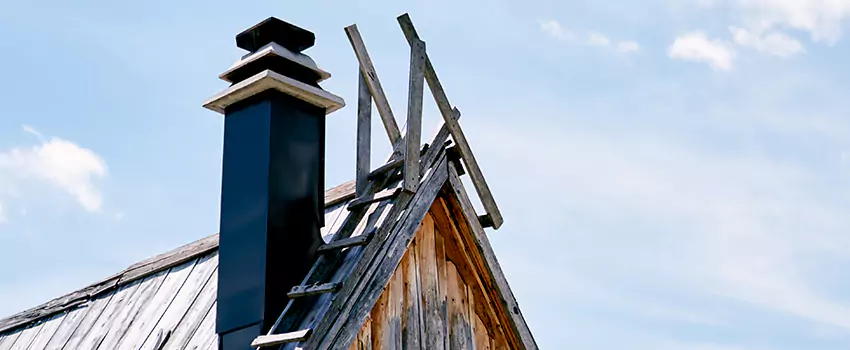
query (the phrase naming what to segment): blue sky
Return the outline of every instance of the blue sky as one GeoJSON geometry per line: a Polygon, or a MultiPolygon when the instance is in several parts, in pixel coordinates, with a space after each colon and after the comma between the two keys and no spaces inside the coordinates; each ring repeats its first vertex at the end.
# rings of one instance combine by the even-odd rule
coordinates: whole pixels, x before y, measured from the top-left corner
{"type": "MultiPolygon", "coordinates": [[[[223,119],[200,104],[227,85],[216,77],[244,53],[234,45],[234,34],[271,15],[315,31],[318,44],[306,52],[334,76],[322,87],[345,98],[350,106],[328,117],[327,184],[341,183],[353,177],[357,64],[342,28],[357,22],[397,116],[405,110],[409,52],[394,17],[410,12],[452,103],[463,112],[463,126],[507,221],[489,237],[540,346],[549,349],[845,349],[850,342],[850,127],[847,25],[850,0],[712,0],[459,2],[455,1],[236,2],[154,1],[137,2],[0,2],[0,66],[4,67],[0,94],[0,314],[8,315],[103,278],[136,261],[217,232],[223,119]]],[[[440,124],[436,107],[426,99],[424,130],[426,136],[440,124]]],[[[390,150],[385,138],[374,137],[374,165],[390,150]]]]}

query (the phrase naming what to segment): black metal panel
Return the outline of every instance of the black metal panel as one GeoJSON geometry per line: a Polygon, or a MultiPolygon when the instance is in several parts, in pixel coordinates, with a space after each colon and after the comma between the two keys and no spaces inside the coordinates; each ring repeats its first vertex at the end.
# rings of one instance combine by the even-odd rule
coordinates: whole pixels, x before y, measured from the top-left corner
{"type": "Polygon", "coordinates": [[[274,17],[271,17],[244,31],[236,36],[236,40],[237,46],[253,53],[263,46],[271,42],[275,42],[295,52],[300,52],[314,45],[315,39],[314,33],[281,20],[274,17]]]}
{"type": "Polygon", "coordinates": [[[234,105],[226,110],[222,189],[218,308],[216,330],[221,335],[258,322],[262,331],[267,331],[285,305],[287,292],[305,276],[314,259],[316,250],[322,242],[319,230],[323,223],[324,151],[325,118],[323,109],[274,90],[269,90],[234,105]]]}

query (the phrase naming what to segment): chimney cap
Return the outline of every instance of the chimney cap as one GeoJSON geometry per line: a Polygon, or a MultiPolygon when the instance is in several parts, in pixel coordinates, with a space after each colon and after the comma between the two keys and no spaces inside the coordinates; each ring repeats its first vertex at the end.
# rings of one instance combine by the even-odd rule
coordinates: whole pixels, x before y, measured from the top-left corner
{"type": "Polygon", "coordinates": [[[269,18],[236,35],[236,42],[238,47],[244,49],[253,53],[271,42],[274,42],[282,46],[295,52],[300,52],[314,45],[315,41],[315,37],[314,33],[274,17],[269,18]]]}

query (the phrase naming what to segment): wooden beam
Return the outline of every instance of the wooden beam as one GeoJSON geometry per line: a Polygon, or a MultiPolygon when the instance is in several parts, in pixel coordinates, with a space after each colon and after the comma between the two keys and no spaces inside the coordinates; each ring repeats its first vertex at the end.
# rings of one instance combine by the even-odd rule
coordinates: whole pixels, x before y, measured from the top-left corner
{"type": "MultiPolygon", "coordinates": [[[[503,222],[503,218],[489,188],[464,134],[457,121],[453,117],[452,107],[441,85],[431,62],[426,53],[425,60],[425,77],[438,107],[444,119],[445,123],[455,142],[468,169],[470,177],[486,211],[491,217],[494,229],[498,229],[503,222]]],[[[398,21],[410,46],[420,39],[407,13],[398,17],[398,21]]]]}
{"type": "Polygon", "coordinates": [[[419,171],[419,166],[421,135],[422,111],[424,81],[425,43],[420,40],[415,40],[411,43],[410,62],[410,70],[408,103],[407,126],[405,139],[406,145],[404,155],[404,176],[402,189],[410,193],[415,193],[419,185],[420,176],[419,171]]]}
{"type": "Polygon", "coordinates": [[[317,251],[321,253],[322,252],[346,248],[355,246],[364,245],[369,242],[373,235],[373,233],[368,233],[352,237],[341,239],[319,246],[317,251]]]}
{"type": "Polygon", "coordinates": [[[479,222],[461,181],[453,165],[448,164],[449,175],[448,179],[453,195],[447,203],[451,207],[455,221],[463,224],[473,234],[469,235],[472,240],[471,249],[477,249],[479,254],[484,260],[484,267],[493,280],[494,285],[492,289],[498,294],[496,300],[500,303],[509,321],[507,325],[515,331],[521,346],[527,349],[539,349],[522,315],[514,295],[500,266],[487,236],[479,222]]]}
{"type": "Polygon", "coordinates": [[[256,348],[270,346],[293,342],[303,341],[308,339],[312,333],[312,329],[306,329],[293,332],[279,334],[263,335],[256,337],[252,342],[250,346],[256,348]]]}
{"type": "Polygon", "coordinates": [[[295,298],[319,294],[335,292],[340,289],[341,283],[337,282],[333,282],[329,283],[326,283],[314,285],[304,285],[294,286],[291,290],[287,295],[290,298],[295,298]]]}
{"type": "Polygon", "coordinates": [[[365,77],[370,92],[374,100],[389,138],[392,145],[396,144],[401,137],[401,134],[398,127],[386,96],[383,90],[372,62],[366,49],[364,43],[356,25],[349,25],[345,30],[359,63],[361,71],[365,77]]]}
{"type": "Polygon", "coordinates": [[[375,179],[383,175],[388,172],[392,171],[404,164],[404,158],[400,157],[393,157],[390,161],[379,167],[370,172],[368,176],[369,180],[375,179]]]}
{"type": "Polygon", "coordinates": [[[368,184],[370,169],[371,129],[371,122],[372,98],[368,88],[368,84],[362,71],[360,71],[359,78],[358,110],[357,121],[356,168],[356,196],[360,196],[364,195],[368,184]]]}
{"type": "Polygon", "coordinates": [[[376,202],[387,200],[394,198],[399,195],[399,189],[389,189],[381,191],[377,193],[367,195],[362,197],[356,198],[349,203],[347,208],[350,211],[362,206],[376,202]]]}

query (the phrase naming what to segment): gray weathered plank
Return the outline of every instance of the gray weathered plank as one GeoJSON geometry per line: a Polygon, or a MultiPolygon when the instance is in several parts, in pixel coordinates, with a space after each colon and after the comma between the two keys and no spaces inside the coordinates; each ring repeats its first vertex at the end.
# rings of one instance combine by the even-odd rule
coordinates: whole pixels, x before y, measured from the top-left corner
{"type": "Polygon", "coordinates": [[[504,310],[508,314],[511,328],[518,334],[521,345],[528,349],[538,349],[536,343],[522,315],[517,302],[503,273],[483,228],[478,221],[472,205],[465,191],[462,183],[453,166],[449,164],[449,181],[455,201],[448,201],[457,207],[452,211],[456,212],[455,221],[465,223],[472,235],[474,247],[485,260],[485,267],[495,282],[495,290],[500,296],[499,300],[504,310]]]}
{"type": "Polygon", "coordinates": [[[332,241],[333,236],[340,224],[338,222],[344,219],[342,213],[346,211],[346,202],[341,202],[325,210],[325,225],[320,229],[320,233],[324,242],[328,242],[332,241]]]}
{"type": "Polygon", "coordinates": [[[43,326],[41,330],[36,337],[30,344],[28,348],[34,350],[39,350],[44,349],[49,341],[53,336],[57,330],[68,313],[63,312],[63,313],[54,316],[45,321],[43,326]]]}
{"type": "Polygon", "coordinates": [[[119,288],[111,299],[106,307],[87,333],[73,348],[82,350],[89,349],[96,349],[109,333],[114,324],[115,320],[130,303],[142,280],[137,280],[119,288]]]}
{"type": "Polygon", "coordinates": [[[419,243],[414,238],[404,255],[396,273],[401,273],[403,282],[403,306],[401,323],[401,336],[404,349],[418,349],[422,348],[422,324],[421,301],[420,283],[418,275],[417,258],[416,254],[417,250],[416,245],[419,243]]]}
{"type": "Polygon", "coordinates": [[[171,303],[193,269],[198,260],[193,260],[171,268],[159,288],[147,304],[140,312],[131,326],[124,335],[116,348],[121,349],[137,349],[141,346],[166,310],[171,303]]]}
{"type": "Polygon", "coordinates": [[[344,201],[354,198],[355,194],[356,184],[354,180],[352,180],[325,191],[325,198],[324,200],[326,208],[344,201]]]}
{"type": "Polygon", "coordinates": [[[10,350],[25,350],[30,344],[40,331],[42,329],[43,323],[35,323],[37,324],[31,325],[23,330],[20,335],[13,344],[10,348],[10,350]]]}
{"type": "Polygon", "coordinates": [[[401,137],[401,135],[388,101],[380,83],[379,79],[356,25],[349,25],[345,30],[359,63],[361,71],[366,78],[368,87],[378,110],[391,143],[396,144],[401,137]]]}
{"type": "Polygon", "coordinates": [[[385,175],[385,174],[389,172],[397,169],[404,164],[404,158],[399,157],[392,158],[386,163],[371,171],[367,177],[369,180],[373,180],[385,175]]]}
{"type": "Polygon", "coordinates": [[[217,268],[207,281],[204,286],[171,333],[164,347],[161,348],[164,350],[171,350],[184,349],[201,324],[216,300],[217,286],[217,268]]]}
{"type": "Polygon", "coordinates": [[[140,282],[139,286],[132,296],[128,298],[124,306],[116,312],[116,315],[111,323],[107,326],[106,333],[100,342],[99,348],[106,349],[110,349],[117,348],[117,345],[136,319],[140,312],[157,292],[166,277],[168,270],[165,270],[146,277],[140,282]]]}
{"type": "Polygon", "coordinates": [[[173,332],[187,311],[194,300],[199,297],[200,293],[218,266],[218,254],[217,252],[203,258],[198,262],[157,323],[139,349],[142,350],[150,350],[155,348],[158,340],[164,338],[166,334],[173,332]]]}
{"type": "Polygon", "coordinates": [[[297,331],[279,334],[265,335],[260,336],[254,339],[251,344],[251,347],[261,347],[272,346],[286,343],[303,341],[309,338],[312,333],[312,329],[306,329],[297,331]]]}
{"type": "Polygon", "coordinates": [[[65,344],[91,309],[92,309],[91,305],[85,305],[66,311],[66,315],[47,343],[44,347],[46,349],[61,349],[65,344]]]}
{"type": "Polygon", "coordinates": [[[433,220],[430,215],[426,215],[420,227],[420,231],[417,235],[417,259],[420,281],[420,291],[422,302],[423,327],[424,336],[422,341],[424,349],[445,349],[445,343],[443,329],[443,302],[440,298],[437,264],[436,241],[433,220]]]}
{"type": "Polygon", "coordinates": [[[378,236],[388,237],[380,244],[368,245],[361,260],[339,293],[345,298],[339,298],[333,301],[340,304],[334,311],[332,319],[326,316],[316,328],[316,333],[325,335],[324,342],[312,344],[316,337],[307,342],[310,348],[326,349],[332,346],[346,346],[351,343],[365,319],[384,286],[399,263],[404,250],[412,239],[416,229],[423,218],[446,180],[447,174],[446,162],[444,156],[429,173],[418,191],[410,200],[410,204],[403,203],[399,208],[406,208],[405,212],[395,225],[382,226],[380,231],[391,230],[378,236]],[[346,315],[345,322],[333,322],[340,313],[346,315]],[[379,249],[383,254],[376,256],[379,249]],[[322,331],[328,329],[327,333],[322,331]]]}
{"type": "Polygon", "coordinates": [[[217,335],[215,331],[216,315],[217,310],[215,302],[205,316],[203,321],[184,348],[186,350],[204,350],[208,348],[212,338],[217,338],[217,335]]]}
{"type": "Polygon", "coordinates": [[[341,285],[339,282],[330,282],[328,283],[309,285],[305,286],[305,285],[294,286],[286,295],[290,298],[296,298],[325,293],[330,293],[338,291],[341,285]]]}
{"type": "Polygon", "coordinates": [[[469,303],[467,291],[467,286],[461,278],[454,263],[450,261],[447,263],[448,309],[449,341],[451,349],[473,349],[474,342],[469,314],[469,303]]]}
{"type": "Polygon", "coordinates": [[[317,250],[319,253],[323,252],[346,248],[356,246],[364,245],[368,243],[374,234],[372,232],[360,235],[343,239],[333,241],[329,243],[321,245],[317,250]]]}
{"type": "Polygon", "coordinates": [[[23,331],[22,329],[18,329],[14,331],[5,335],[0,340],[0,350],[9,350],[14,344],[17,339],[23,331]]]}
{"type": "Polygon", "coordinates": [[[404,149],[404,171],[403,190],[412,193],[416,192],[420,182],[419,166],[421,135],[423,92],[424,78],[425,44],[422,40],[413,40],[411,44],[410,61],[410,72],[408,96],[408,100],[407,123],[405,141],[406,145],[404,149]]]}
{"type": "Polygon", "coordinates": [[[368,184],[370,170],[371,144],[371,116],[372,106],[371,102],[372,98],[362,69],[359,75],[359,85],[357,121],[356,132],[357,136],[356,143],[356,195],[361,196],[365,194],[368,184]]]}
{"type": "Polygon", "coordinates": [[[404,305],[404,286],[403,273],[397,270],[391,276],[384,292],[388,294],[386,314],[388,321],[388,327],[384,330],[383,341],[385,347],[389,349],[405,349],[402,337],[402,329],[404,305]]]}
{"type": "Polygon", "coordinates": [[[361,197],[356,198],[348,203],[348,210],[350,211],[371,203],[394,199],[401,192],[397,189],[388,189],[372,194],[368,194],[361,197]]]}
{"type": "MultiPolygon", "coordinates": [[[[503,222],[503,218],[489,188],[465,136],[457,121],[453,118],[454,114],[452,107],[441,85],[431,62],[426,53],[425,60],[425,78],[440,111],[443,116],[444,122],[451,134],[469,171],[469,175],[487,213],[492,221],[494,229],[498,229],[503,222]]],[[[417,40],[421,40],[416,32],[411,20],[406,13],[398,17],[398,21],[410,45],[414,45],[417,40]]]]}
{"type": "MultiPolygon", "coordinates": [[[[99,296],[88,305],[89,310],[75,328],[66,340],[67,342],[59,343],[55,335],[54,337],[57,341],[55,349],[78,349],[78,345],[87,335],[104,310],[108,306],[115,295],[117,291],[112,291],[99,296]]],[[[48,348],[52,348],[54,343],[52,339],[49,345],[48,343],[48,348]]]]}

